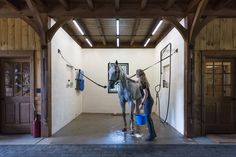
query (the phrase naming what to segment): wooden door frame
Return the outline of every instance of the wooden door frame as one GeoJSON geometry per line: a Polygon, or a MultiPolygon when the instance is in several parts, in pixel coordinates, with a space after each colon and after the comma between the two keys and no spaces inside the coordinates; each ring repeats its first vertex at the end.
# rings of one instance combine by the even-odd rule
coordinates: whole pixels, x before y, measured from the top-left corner
{"type": "MultiPolygon", "coordinates": [[[[201,115],[201,133],[202,135],[206,135],[205,126],[205,113],[206,109],[204,103],[204,97],[203,76],[203,66],[206,58],[209,57],[218,59],[222,59],[222,57],[224,57],[223,59],[227,58],[236,59],[236,50],[202,50],[200,51],[201,57],[201,115]]],[[[234,83],[234,89],[236,88],[234,83]]]]}
{"type": "MultiPolygon", "coordinates": [[[[30,68],[31,74],[30,72],[31,78],[30,76],[31,80],[30,78],[31,83],[30,94],[31,95],[30,98],[30,106],[31,104],[34,110],[35,108],[34,99],[35,95],[34,88],[35,90],[34,73],[35,75],[34,70],[35,65],[34,58],[35,51],[29,50],[10,50],[12,51],[4,50],[0,50],[0,59],[8,58],[6,59],[14,58],[18,58],[25,57],[29,58],[30,62],[30,68]]],[[[1,122],[2,112],[0,107],[0,134],[2,130],[1,126],[1,122]]]]}

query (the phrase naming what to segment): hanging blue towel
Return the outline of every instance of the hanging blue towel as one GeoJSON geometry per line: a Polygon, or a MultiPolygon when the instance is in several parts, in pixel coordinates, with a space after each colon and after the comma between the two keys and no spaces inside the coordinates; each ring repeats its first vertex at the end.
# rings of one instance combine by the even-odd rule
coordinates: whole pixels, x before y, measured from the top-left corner
{"type": "Polygon", "coordinates": [[[84,76],[83,78],[84,70],[83,72],[80,68],[78,74],[77,72],[76,81],[76,90],[78,90],[83,91],[84,89],[84,76]]]}

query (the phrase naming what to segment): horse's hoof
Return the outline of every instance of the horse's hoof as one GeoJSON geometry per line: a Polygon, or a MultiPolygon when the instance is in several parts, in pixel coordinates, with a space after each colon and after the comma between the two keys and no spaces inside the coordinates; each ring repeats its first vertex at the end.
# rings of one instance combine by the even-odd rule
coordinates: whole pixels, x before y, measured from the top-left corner
{"type": "Polygon", "coordinates": [[[126,132],[127,130],[127,128],[123,128],[122,131],[122,132],[126,132]]]}
{"type": "Polygon", "coordinates": [[[132,130],[131,133],[133,136],[135,131],[133,130],[132,130]]]}

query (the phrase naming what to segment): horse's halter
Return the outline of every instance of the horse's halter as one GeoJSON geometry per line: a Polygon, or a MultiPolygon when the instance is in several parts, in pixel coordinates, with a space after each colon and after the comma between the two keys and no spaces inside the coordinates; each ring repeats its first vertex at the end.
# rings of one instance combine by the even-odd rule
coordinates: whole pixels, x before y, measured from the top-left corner
{"type": "Polygon", "coordinates": [[[114,79],[109,79],[109,81],[115,82],[115,85],[119,79],[120,71],[119,67],[117,66],[119,65],[115,65],[118,67],[114,67],[118,70],[115,70],[116,78],[114,79]]]}

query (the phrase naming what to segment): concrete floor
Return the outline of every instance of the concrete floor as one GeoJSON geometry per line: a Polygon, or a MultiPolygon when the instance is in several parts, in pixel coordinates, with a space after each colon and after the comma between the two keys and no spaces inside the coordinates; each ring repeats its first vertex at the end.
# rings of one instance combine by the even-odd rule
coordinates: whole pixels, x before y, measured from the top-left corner
{"type": "MultiPolygon", "coordinates": [[[[17,144],[150,144],[148,143],[155,144],[215,144],[210,139],[206,137],[202,137],[191,139],[186,138],[170,126],[166,125],[160,123],[157,116],[153,115],[154,124],[157,133],[157,137],[154,141],[150,142],[146,142],[145,138],[147,134],[147,130],[146,126],[140,126],[140,133],[135,133],[133,136],[129,131],[125,133],[121,132],[121,130],[123,127],[123,123],[122,116],[116,116],[109,114],[82,114],[64,127],[51,137],[47,138],[34,138],[29,135],[8,135],[0,136],[0,145],[17,144]]],[[[127,118],[128,121],[128,115],[127,118]]]]}

